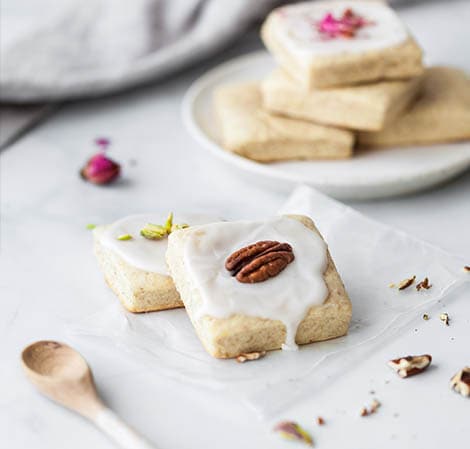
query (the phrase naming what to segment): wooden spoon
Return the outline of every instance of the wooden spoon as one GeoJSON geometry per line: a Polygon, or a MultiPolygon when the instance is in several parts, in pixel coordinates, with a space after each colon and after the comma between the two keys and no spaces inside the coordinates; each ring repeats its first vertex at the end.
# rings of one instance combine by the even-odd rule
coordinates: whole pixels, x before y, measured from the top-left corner
{"type": "Polygon", "coordinates": [[[65,344],[53,341],[38,341],[25,348],[22,353],[22,364],[27,376],[40,392],[56,402],[78,413],[91,421],[121,447],[127,449],[155,449],[119,418],[116,414],[106,407],[98,396],[91,371],[85,359],[76,351],[65,344]]]}

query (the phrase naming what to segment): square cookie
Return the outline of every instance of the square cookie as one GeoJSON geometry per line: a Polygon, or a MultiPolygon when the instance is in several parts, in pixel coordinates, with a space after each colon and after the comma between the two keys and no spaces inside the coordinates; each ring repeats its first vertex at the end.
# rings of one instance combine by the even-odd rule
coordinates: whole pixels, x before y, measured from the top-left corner
{"type": "Polygon", "coordinates": [[[458,141],[470,139],[470,79],[462,70],[446,67],[432,67],[425,70],[422,85],[422,89],[417,101],[403,114],[399,118],[382,130],[377,132],[359,132],[359,145],[368,147],[381,146],[400,146],[418,144],[426,144],[458,141]]]}
{"type": "Polygon", "coordinates": [[[382,2],[362,1],[315,1],[280,7],[271,12],[262,26],[261,35],[266,46],[284,70],[290,74],[303,89],[323,88],[348,85],[386,79],[401,79],[419,75],[422,71],[422,52],[404,25],[394,12],[382,2]]]}
{"type": "Polygon", "coordinates": [[[190,318],[201,341],[208,353],[217,358],[230,358],[245,353],[277,349],[296,349],[297,345],[335,338],[347,334],[351,316],[351,304],[325,243],[310,219],[304,216],[283,216],[264,221],[225,222],[199,226],[175,232],[170,235],[166,258],[170,271],[190,318]]]}
{"type": "Polygon", "coordinates": [[[383,81],[371,84],[323,89],[316,89],[306,92],[298,87],[291,77],[282,70],[276,70],[261,83],[261,87],[264,107],[273,112],[296,118],[308,120],[323,124],[336,126],[358,130],[380,130],[406,108],[414,99],[419,92],[420,77],[415,77],[408,80],[392,81],[383,81]]]}
{"type": "MultiPolygon", "coordinates": [[[[169,274],[165,259],[168,240],[166,236],[157,240],[146,239],[139,233],[149,223],[160,223],[164,217],[154,214],[140,214],[126,217],[110,225],[98,226],[93,230],[94,252],[107,283],[117,296],[125,308],[132,312],[148,312],[183,307],[179,295],[169,274]]],[[[177,215],[178,220],[188,224],[196,224],[207,223],[214,220],[209,217],[198,215],[177,215]]]]}
{"type": "Polygon", "coordinates": [[[262,107],[262,101],[259,83],[240,83],[222,87],[216,90],[214,97],[214,106],[219,125],[222,143],[224,148],[247,158],[264,162],[297,159],[338,159],[351,157],[354,140],[353,133],[300,120],[272,115],[262,107]]]}

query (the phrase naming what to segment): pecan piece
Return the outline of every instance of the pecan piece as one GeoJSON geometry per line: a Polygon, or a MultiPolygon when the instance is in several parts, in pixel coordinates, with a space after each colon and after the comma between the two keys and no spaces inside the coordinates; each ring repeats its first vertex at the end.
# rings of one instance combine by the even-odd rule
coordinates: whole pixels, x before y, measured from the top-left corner
{"type": "Polygon", "coordinates": [[[413,284],[416,278],[416,276],[415,275],[410,278],[405,279],[401,281],[398,285],[398,290],[403,290],[407,288],[413,284]]]}
{"type": "Polygon", "coordinates": [[[288,243],[281,243],[274,241],[261,241],[243,248],[235,252],[226,259],[225,267],[239,282],[246,283],[251,283],[262,282],[280,273],[290,263],[295,259],[292,248],[288,243]]]}
{"type": "Polygon", "coordinates": [[[257,360],[265,356],[266,355],[266,351],[258,351],[260,352],[243,353],[239,354],[236,358],[236,362],[243,363],[247,361],[257,360]]]}
{"type": "Polygon", "coordinates": [[[456,375],[452,377],[450,385],[451,389],[452,389],[464,396],[470,397],[470,365],[460,370],[456,375]]]}
{"type": "Polygon", "coordinates": [[[427,290],[431,288],[432,286],[433,285],[429,283],[429,281],[428,277],[426,277],[416,285],[416,289],[419,291],[424,289],[427,290]]]}
{"type": "Polygon", "coordinates": [[[414,356],[408,356],[395,359],[389,361],[388,365],[394,369],[400,377],[404,378],[419,374],[425,370],[431,363],[432,359],[431,355],[425,354],[426,355],[414,356]]]}

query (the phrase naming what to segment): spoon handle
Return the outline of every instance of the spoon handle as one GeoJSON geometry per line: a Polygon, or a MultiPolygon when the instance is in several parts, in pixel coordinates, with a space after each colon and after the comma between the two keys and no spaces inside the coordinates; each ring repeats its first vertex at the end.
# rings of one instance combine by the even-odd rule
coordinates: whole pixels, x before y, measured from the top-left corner
{"type": "Polygon", "coordinates": [[[136,433],[136,431],[126,424],[121,418],[108,408],[104,407],[97,413],[93,419],[93,421],[97,427],[101,430],[120,447],[124,449],[157,449],[148,442],[141,436],[136,433]]]}

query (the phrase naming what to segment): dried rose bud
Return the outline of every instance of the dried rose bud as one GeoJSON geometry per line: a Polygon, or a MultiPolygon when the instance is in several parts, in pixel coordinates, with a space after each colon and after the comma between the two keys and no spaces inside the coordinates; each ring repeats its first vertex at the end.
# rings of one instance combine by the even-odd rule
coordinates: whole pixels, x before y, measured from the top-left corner
{"type": "Polygon", "coordinates": [[[452,377],[450,385],[451,389],[452,389],[459,393],[463,396],[470,397],[470,365],[460,370],[456,375],[452,377]]]}
{"type": "Polygon", "coordinates": [[[120,175],[120,165],[107,157],[103,150],[89,159],[80,172],[81,177],[86,180],[95,184],[107,184],[115,180],[120,175]]]}
{"type": "Polygon", "coordinates": [[[388,365],[396,371],[399,376],[403,378],[412,376],[418,374],[422,373],[431,363],[432,359],[431,355],[425,354],[426,355],[414,356],[408,356],[395,359],[389,361],[388,365]]]}
{"type": "Polygon", "coordinates": [[[279,423],[275,426],[273,430],[279,433],[282,437],[287,439],[300,441],[305,443],[313,447],[313,440],[309,433],[300,426],[295,422],[289,421],[284,421],[279,423]]]}

